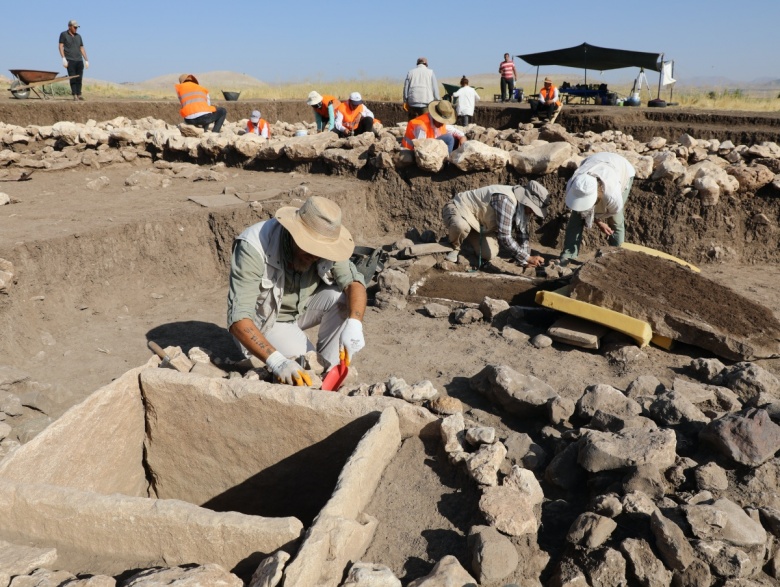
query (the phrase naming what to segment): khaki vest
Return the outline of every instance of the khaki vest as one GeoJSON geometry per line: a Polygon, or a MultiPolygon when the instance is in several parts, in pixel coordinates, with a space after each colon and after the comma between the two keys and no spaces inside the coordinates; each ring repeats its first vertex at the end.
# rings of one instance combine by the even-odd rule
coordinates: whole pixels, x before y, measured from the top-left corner
{"type": "Polygon", "coordinates": [[[452,201],[458,211],[473,229],[478,232],[482,229],[485,234],[496,233],[498,228],[495,210],[490,204],[493,194],[498,193],[504,194],[517,206],[517,200],[512,186],[502,185],[491,185],[485,187],[458,193],[452,201]]]}

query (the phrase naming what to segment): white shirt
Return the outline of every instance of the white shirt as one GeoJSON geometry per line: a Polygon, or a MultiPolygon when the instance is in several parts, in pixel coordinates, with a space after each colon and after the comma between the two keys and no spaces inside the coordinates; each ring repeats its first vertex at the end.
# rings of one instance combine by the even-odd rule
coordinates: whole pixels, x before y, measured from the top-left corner
{"type": "Polygon", "coordinates": [[[475,107],[475,102],[481,100],[481,98],[473,88],[469,86],[463,86],[460,89],[453,93],[453,97],[457,98],[456,109],[457,114],[461,116],[473,116],[475,107]]]}
{"type": "Polygon", "coordinates": [[[588,156],[576,171],[573,177],[584,173],[589,174],[600,179],[604,186],[604,197],[595,207],[595,218],[607,218],[613,216],[622,210],[623,206],[622,194],[636,173],[634,167],[623,157],[614,153],[603,152],[588,156]]]}

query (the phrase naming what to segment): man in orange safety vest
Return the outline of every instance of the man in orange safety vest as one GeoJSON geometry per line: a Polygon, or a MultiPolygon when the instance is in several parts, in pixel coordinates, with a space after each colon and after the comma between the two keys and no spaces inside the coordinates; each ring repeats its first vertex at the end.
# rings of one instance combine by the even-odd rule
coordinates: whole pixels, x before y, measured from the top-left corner
{"type": "Polygon", "coordinates": [[[214,123],[213,132],[219,132],[226,118],[227,112],[225,108],[212,106],[210,100],[209,94],[207,89],[199,85],[197,78],[192,74],[182,74],[179,78],[179,83],[175,87],[177,95],[181,105],[180,114],[184,119],[184,123],[195,126],[199,126],[208,132],[210,124],[214,123]]]}

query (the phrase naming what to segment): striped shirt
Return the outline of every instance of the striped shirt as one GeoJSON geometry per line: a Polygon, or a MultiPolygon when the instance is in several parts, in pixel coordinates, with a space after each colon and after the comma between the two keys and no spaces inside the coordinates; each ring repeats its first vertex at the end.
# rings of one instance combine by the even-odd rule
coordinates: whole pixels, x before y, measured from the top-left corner
{"type": "Polygon", "coordinates": [[[502,78],[507,79],[514,79],[516,72],[515,64],[511,61],[504,61],[499,65],[499,70],[502,78]]]}
{"type": "Polygon", "coordinates": [[[496,193],[491,196],[490,206],[495,210],[497,225],[497,238],[501,246],[511,251],[513,257],[522,265],[526,265],[530,252],[530,248],[527,221],[519,223],[518,230],[518,236],[519,244],[512,235],[512,226],[517,207],[505,194],[496,193]]]}

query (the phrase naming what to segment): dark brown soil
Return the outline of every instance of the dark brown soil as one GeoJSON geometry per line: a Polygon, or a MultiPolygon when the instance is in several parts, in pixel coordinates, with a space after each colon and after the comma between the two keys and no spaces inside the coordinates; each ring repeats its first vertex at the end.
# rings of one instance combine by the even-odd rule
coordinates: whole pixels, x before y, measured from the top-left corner
{"type": "Polygon", "coordinates": [[[738,361],[780,356],[780,322],[769,309],[748,299],[729,288],[714,282],[675,262],[627,250],[611,250],[582,267],[572,281],[572,298],[614,310],[647,322],[651,325],[653,333],[708,350],[725,359],[738,361]]]}

